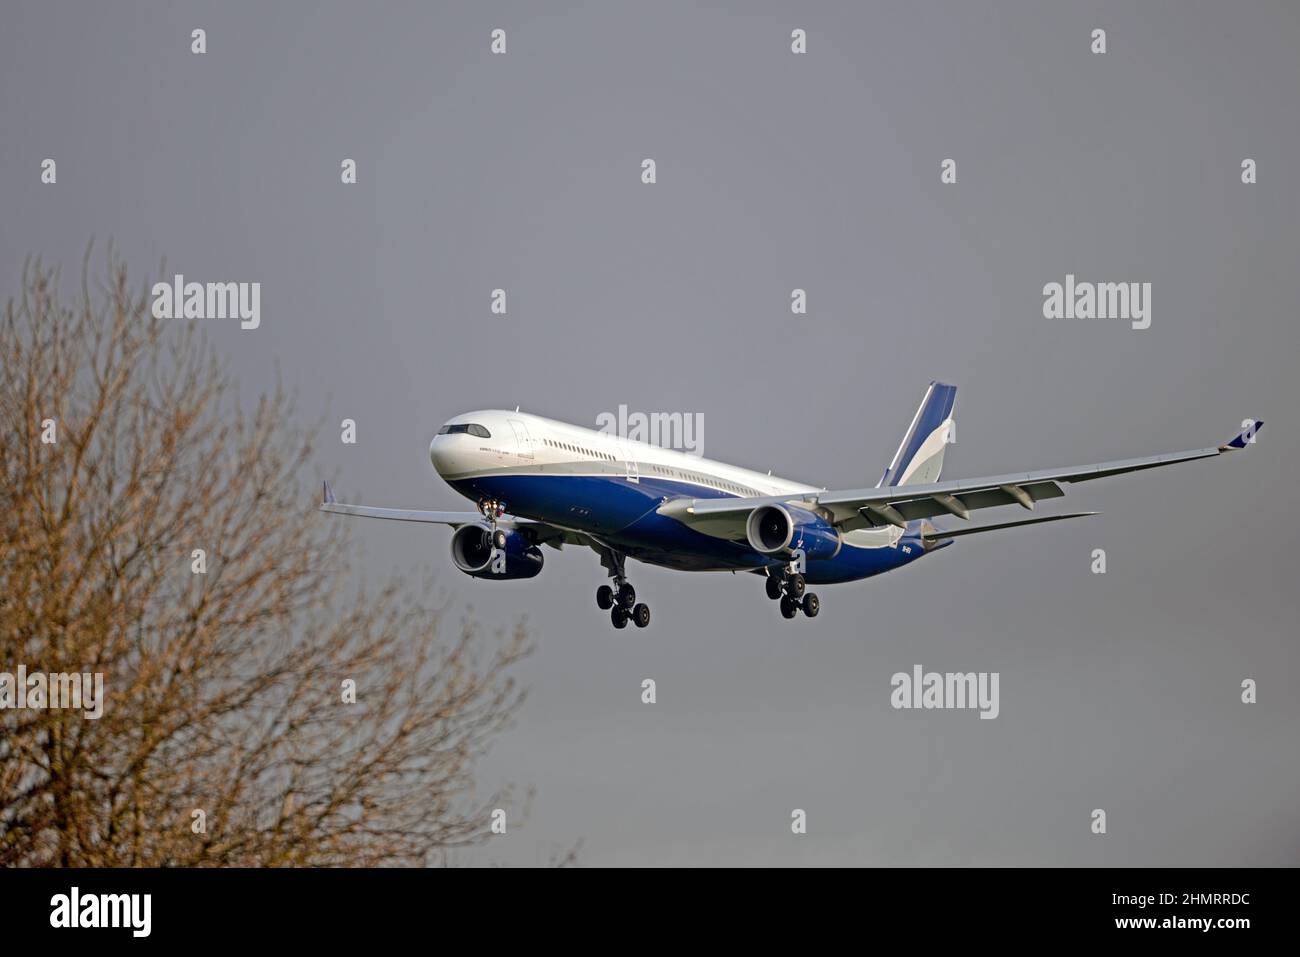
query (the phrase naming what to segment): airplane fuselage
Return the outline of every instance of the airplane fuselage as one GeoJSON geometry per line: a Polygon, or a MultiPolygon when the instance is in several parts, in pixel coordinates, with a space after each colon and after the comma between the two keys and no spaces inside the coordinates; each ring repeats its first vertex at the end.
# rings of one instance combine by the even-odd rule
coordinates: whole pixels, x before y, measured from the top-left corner
{"type": "MultiPolygon", "coordinates": [[[[430,445],[430,459],[443,480],[471,501],[496,500],[511,514],[590,535],[642,562],[680,570],[757,570],[786,564],[790,559],[757,552],[747,544],[704,534],[658,511],[666,502],[683,497],[698,499],[815,493],[820,488],[526,413],[486,410],[460,415],[446,423],[430,445]]],[[[807,561],[804,576],[809,583],[833,583],[862,579],[906,564],[926,553],[916,522],[906,528],[862,529],[841,533],[837,550],[829,557],[807,561]]]]}

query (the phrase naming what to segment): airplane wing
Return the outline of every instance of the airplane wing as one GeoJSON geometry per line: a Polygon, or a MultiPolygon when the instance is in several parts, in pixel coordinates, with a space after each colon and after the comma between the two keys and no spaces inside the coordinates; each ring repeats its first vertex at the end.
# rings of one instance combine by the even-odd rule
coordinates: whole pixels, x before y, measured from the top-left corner
{"type": "Polygon", "coordinates": [[[1079,466],[935,483],[743,498],[673,499],[657,510],[708,534],[728,538],[744,536],[744,521],[749,512],[762,505],[791,504],[817,512],[842,530],[889,526],[905,528],[908,521],[942,515],[954,515],[967,520],[972,510],[1015,504],[1031,510],[1036,501],[1065,495],[1060,485],[1085,481],[1211,457],[1246,446],[1263,425],[1258,421],[1229,442],[1221,446],[1079,466]]]}
{"type": "Polygon", "coordinates": [[[429,511],[361,506],[337,502],[330,484],[326,481],[323,485],[323,500],[319,507],[320,511],[364,517],[391,520],[442,524],[457,527],[482,521],[483,517],[480,513],[472,511],[429,511]]]}
{"type": "MultiPolygon", "coordinates": [[[[399,521],[440,524],[456,528],[468,524],[477,524],[485,520],[478,511],[433,511],[362,506],[337,502],[330,484],[326,481],[323,485],[323,500],[319,507],[321,511],[352,516],[399,521]]],[[[516,516],[505,515],[497,522],[500,527],[510,530],[519,530],[533,544],[549,544],[557,548],[566,542],[573,544],[588,544],[586,536],[574,531],[516,516]]]]}

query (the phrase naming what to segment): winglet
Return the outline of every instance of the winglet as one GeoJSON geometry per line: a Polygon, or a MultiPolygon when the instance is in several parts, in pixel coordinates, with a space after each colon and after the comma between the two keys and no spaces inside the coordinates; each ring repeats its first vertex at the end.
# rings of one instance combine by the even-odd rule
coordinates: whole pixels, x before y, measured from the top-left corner
{"type": "Polygon", "coordinates": [[[1261,420],[1255,420],[1236,437],[1228,443],[1219,447],[1220,452],[1236,449],[1243,449],[1249,444],[1253,444],[1255,435],[1259,432],[1263,424],[1261,420]]]}
{"type": "Polygon", "coordinates": [[[328,481],[323,481],[323,500],[322,504],[333,504],[336,500],[332,489],[328,481]]]}

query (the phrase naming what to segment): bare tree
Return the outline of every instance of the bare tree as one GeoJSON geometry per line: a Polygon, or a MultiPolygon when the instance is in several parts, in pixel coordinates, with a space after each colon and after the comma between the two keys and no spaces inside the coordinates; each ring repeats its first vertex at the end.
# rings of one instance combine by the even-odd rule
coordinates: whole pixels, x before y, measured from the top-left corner
{"type": "Polygon", "coordinates": [[[89,252],[73,304],[60,302],[59,271],[32,262],[24,268],[20,295],[6,304],[0,338],[0,671],[103,672],[106,704],[98,721],[68,709],[0,709],[0,865],[427,865],[490,834],[490,812],[509,795],[475,799],[475,760],[523,700],[511,667],[528,649],[522,627],[509,635],[483,635],[475,625],[448,623],[449,611],[424,607],[401,582],[373,594],[343,588],[347,549],[344,525],[320,521],[300,480],[312,457],[309,436],[290,424],[291,406],[281,389],[243,410],[217,354],[190,322],[155,319],[145,288],[133,292],[124,266],[110,249],[105,277],[92,279],[89,252]]]}

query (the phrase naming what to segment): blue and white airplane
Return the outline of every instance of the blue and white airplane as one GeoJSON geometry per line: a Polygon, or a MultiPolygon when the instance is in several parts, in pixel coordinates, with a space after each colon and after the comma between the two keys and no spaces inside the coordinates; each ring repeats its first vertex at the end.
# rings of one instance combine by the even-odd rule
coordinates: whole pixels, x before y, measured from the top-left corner
{"type": "Polygon", "coordinates": [[[454,512],[380,508],[338,503],[327,482],[321,510],[341,514],[452,526],[451,555],[456,568],[473,577],[492,579],[531,578],[544,566],[541,546],[581,545],[595,549],[612,582],[597,589],[597,606],[610,612],[613,627],[648,626],[651,612],[627,579],[625,559],[689,571],[742,570],[764,576],[768,598],[779,601],[783,617],[817,616],[821,601],[805,586],[857,581],[906,565],[966,535],[1093,514],[1067,513],[975,527],[939,530],[928,519],[942,515],[968,521],[972,510],[1014,505],[1033,510],[1036,501],[1064,496],[1062,485],[1210,457],[1249,445],[1263,423],[1256,421],[1226,445],[1082,466],[940,482],[944,453],[953,436],[956,387],[933,381],[889,465],[875,487],[834,492],[526,413],[495,410],[473,412],[450,419],[431,441],[430,456],[435,470],[454,490],[477,503],[478,511],[454,512]]]}

